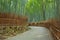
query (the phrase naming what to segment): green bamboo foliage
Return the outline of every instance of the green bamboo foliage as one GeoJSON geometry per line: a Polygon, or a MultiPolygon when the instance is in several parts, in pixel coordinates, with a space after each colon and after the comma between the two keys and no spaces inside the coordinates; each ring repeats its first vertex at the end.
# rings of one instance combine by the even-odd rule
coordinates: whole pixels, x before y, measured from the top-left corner
{"type": "Polygon", "coordinates": [[[29,17],[29,22],[36,22],[49,19],[54,17],[59,15],[60,14],[57,15],[58,11],[60,13],[58,10],[60,10],[59,8],[60,8],[58,5],[59,5],[60,1],[58,3],[58,0],[0,0],[0,12],[13,12],[14,14],[14,12],[18,14],[19,15],[25,15],[29,17]]]}
{"type": "Polygon", "coordinates": [[[55,7],[54,9],[55,5],[54,4],[55,0],[30,0],[30,2],[29,0],[25,6],[25,14],[29,16],[30,17],[30,21],[32,21],[34,21],[32,22],[45,20],[55,17],[56,13],[55,15],[55,7]],[[34,20],[32,20],[32,19],[33,19],[34,20]]]}
{"type": "Polygon", "coordinates": [[[28,2],[25,6],[25,14],[29,16],[30,18],[30,22],[31,21],[35,21],[33,22],[38,21],[41,19],[42,20],[43,20],[42,13],[42,1],[40,0],[32,0],[28,1],[28,2]],[[32,16],[30,16],[30,15],[31,15],[32,16]],[[42,18],[40,18],[40,17],[41,17],[42,18]],[[34,20],[32,20],[32,19],[33,19],[34,20]]]}

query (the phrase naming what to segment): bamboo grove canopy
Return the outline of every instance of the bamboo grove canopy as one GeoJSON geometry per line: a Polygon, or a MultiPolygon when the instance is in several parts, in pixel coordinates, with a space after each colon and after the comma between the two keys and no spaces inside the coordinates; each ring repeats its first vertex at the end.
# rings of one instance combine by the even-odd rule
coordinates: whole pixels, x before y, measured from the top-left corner
{"type": "Polygon", "coordinates": [[[29,20],[29,22],[36,22],[49,19],[51,18],[55,18],[53,17],[58,18],[59,18],[60,11],[59,13],[60,7],[60,0],[0,0],[0,12],[9,12],[16,13],[18,15],[24,15],[28,16],[29,20]]]}

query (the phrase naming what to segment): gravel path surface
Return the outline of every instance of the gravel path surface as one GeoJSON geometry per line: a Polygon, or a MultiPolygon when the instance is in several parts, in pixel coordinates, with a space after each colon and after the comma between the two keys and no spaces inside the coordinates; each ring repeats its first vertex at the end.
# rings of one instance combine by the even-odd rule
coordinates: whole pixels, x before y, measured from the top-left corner
{"type": "Polygon", "coordinates": [[[48,29],[47,29],[43,27],[30,26],[28,27],[31,27],[31,30],[25,32],[21,34],[16,35],[18,36],[11,37],[5,40],[53,40],[51,35],[48,29]]]}

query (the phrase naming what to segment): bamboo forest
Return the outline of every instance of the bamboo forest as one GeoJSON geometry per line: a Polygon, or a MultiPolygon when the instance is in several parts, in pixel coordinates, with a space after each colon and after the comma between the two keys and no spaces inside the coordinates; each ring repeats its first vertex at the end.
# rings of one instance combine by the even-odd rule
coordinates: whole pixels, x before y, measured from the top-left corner
{"type": "Polygon", "coordinates": [[[60,12],[59,13],[60,7],[60,0],[0,0],[0,12],[10,12],[17,13],[19,15],[25,15],[29,17],[29,22],[35,22],[36,21],[37,22],[42,20],[46,20],[50,18],[57,17],[58,17],[58,16],[60,12]],[[56,16],[56,14],[57,14],[57,15],[56,16]]]}
{"type": "Polygon", "coordinates": [[[0,40],[60,40],[60,0],[0,0],[0,40]]]}

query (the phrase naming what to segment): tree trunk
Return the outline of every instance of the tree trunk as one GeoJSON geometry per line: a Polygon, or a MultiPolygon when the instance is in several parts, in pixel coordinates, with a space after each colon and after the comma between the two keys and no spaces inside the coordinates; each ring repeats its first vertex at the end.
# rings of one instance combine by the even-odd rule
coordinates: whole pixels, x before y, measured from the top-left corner
{"type": "Polygon", "coordinates": [[[57,17],[58,21],[60,18],[59,19],[60,16],[59,5],[60,7],[59,0],[56,0],[56,5],[57,3],[56,10],[57,17]]]}
{"type": "Polygon", "coordinates": [[[44,2],[43,1],[42,7],[43,19],[44,21],[45,19],[45,12],[46,6],[44,2]]]}

